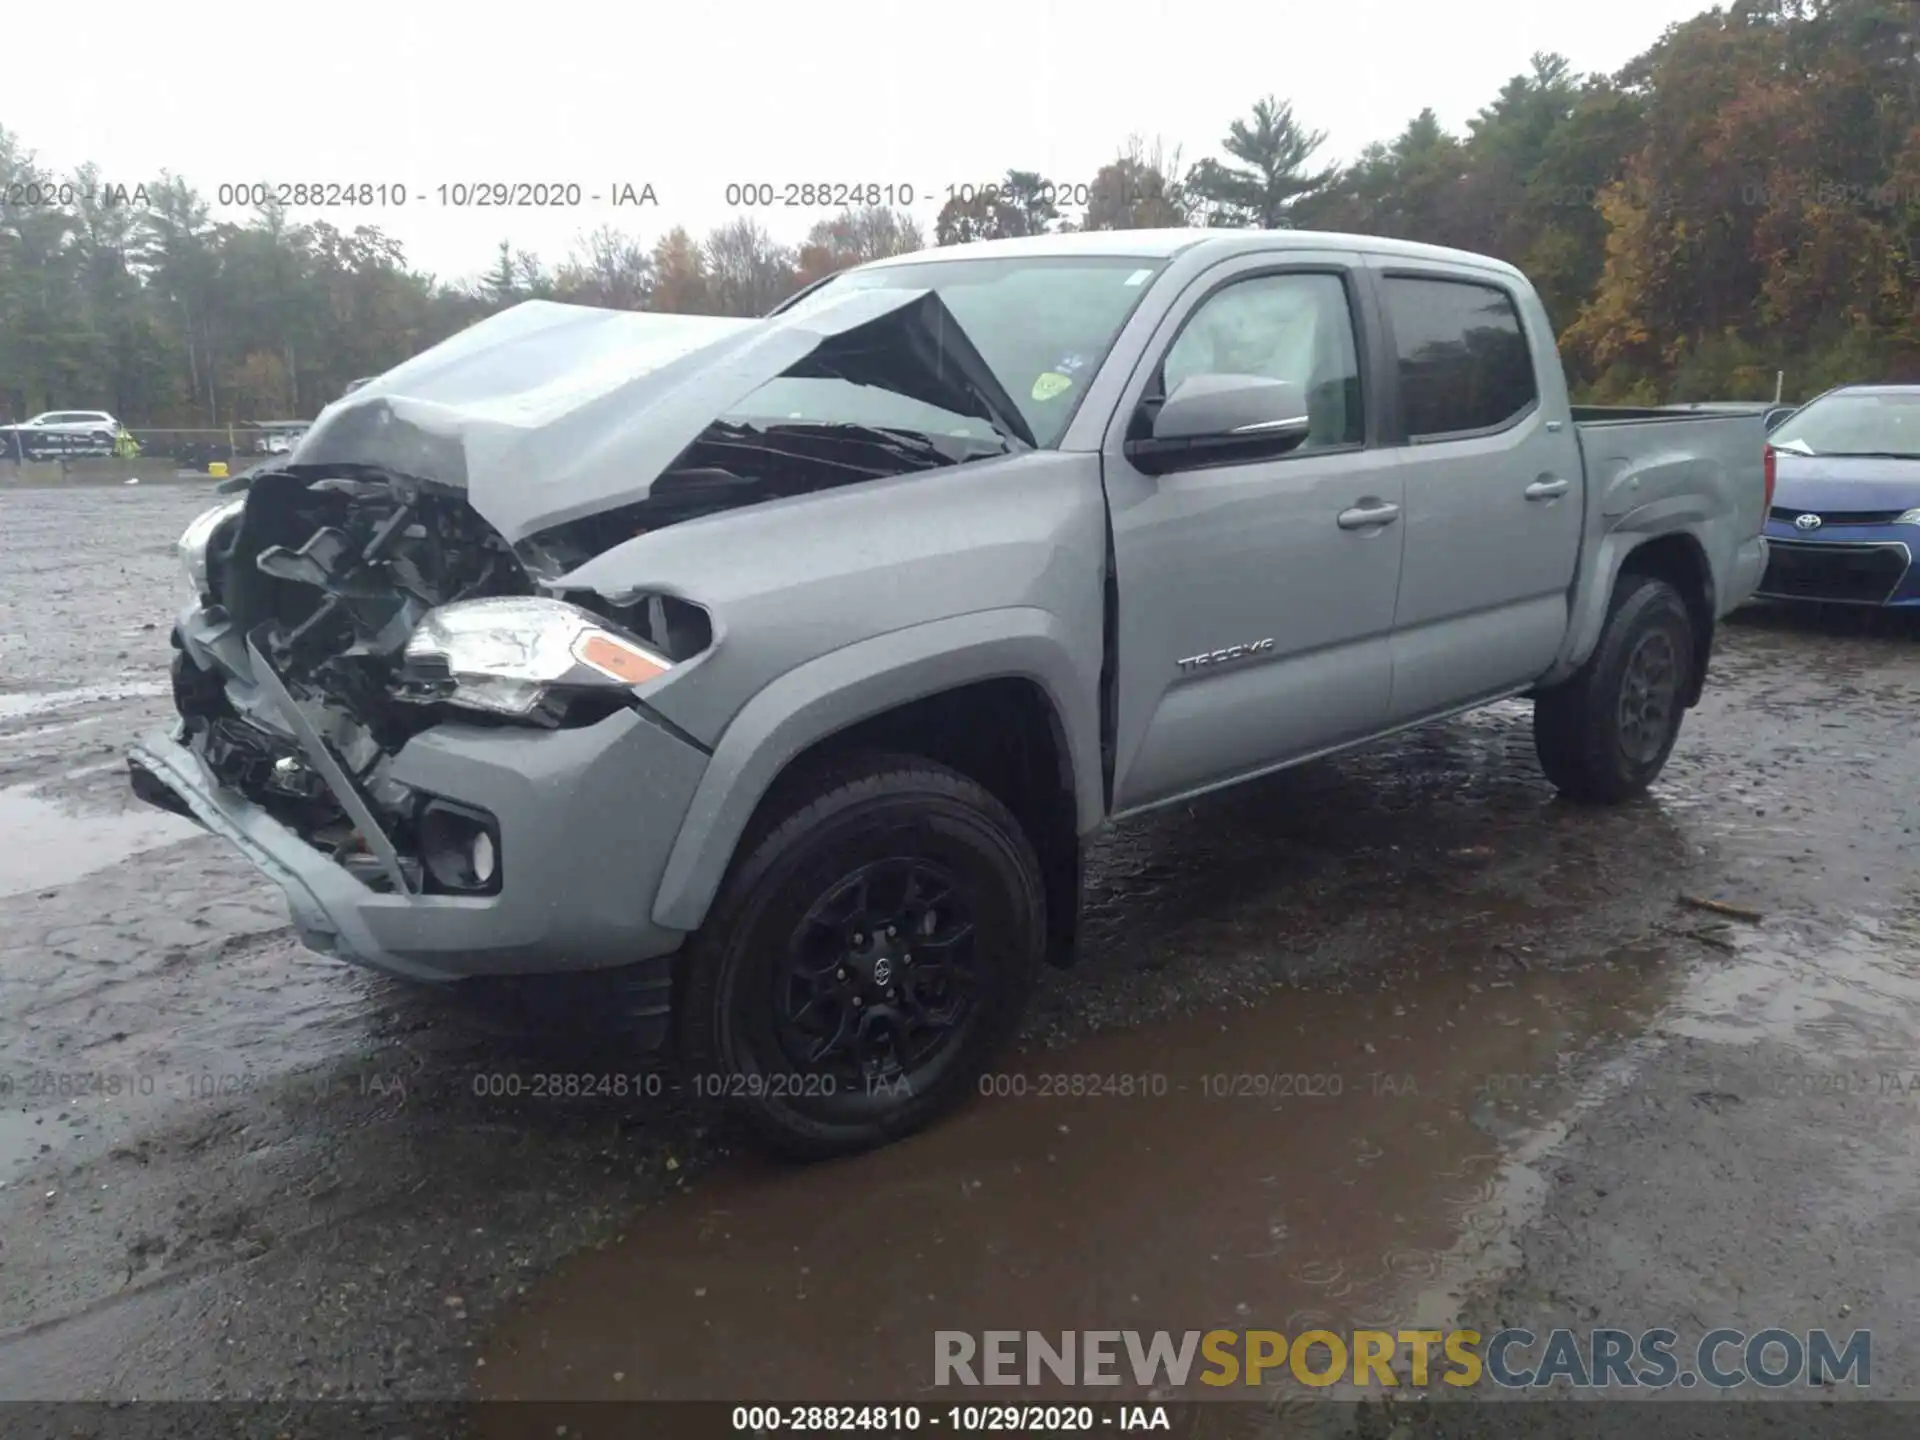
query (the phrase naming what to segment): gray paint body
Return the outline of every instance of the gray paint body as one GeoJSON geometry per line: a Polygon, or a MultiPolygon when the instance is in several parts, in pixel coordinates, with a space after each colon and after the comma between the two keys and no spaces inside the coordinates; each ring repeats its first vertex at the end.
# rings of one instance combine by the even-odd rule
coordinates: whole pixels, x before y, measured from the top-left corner
{"type": "MultiPolygon", "coordinates": [[[[666,726],[626,714],[581,731],[538,733],[444,725],[413,740],[394,761],[395,779],[491,809],[501,818],[504,893],[488,900],[374,895],[206,776],[195,755],[162,735],[140,752],[209,825],[233,838],[286,887],[304,932],[348,959],[420,977],[605,966],[669,952],[702,923],[755,806],[791,759],[840,730],[906,702],[978,681],[1018,676],[1040,688],[1064,741],[1080,831],[1571,675],[1595,646],[1619,567],[1640,544],[1667,535],[1689,536],[1709,572],[1716,617],[1748,598],[1766,564],[1758,413],[1575,423],[1545,311],[1519,271],[1484,257],[1399,242],[1303,232],[1180,231],[1043,236],[967,247],[966,254],[1131,254],[1166,262],[1093,377],[1058,447],[781,500],[666,527],[617,546],[550,584],[555,593],[679,594],[712,615],[714,644],[635,694],[666,726]],[[1341,275],[1359,333],[1367,428],[1364,445],[1149,477],[1122,450],[1127,424],[1167,347],[1199,304],[1225,283],[1297,268],[1341,275]],[[1481,281],[1507,291],[1520,310],[1538,375],[1539,403],[1491,435],[1410,443],[1398,431],[1394,350],[1378,287],[1398,272],[1481,281]],[[1117,690],[1111,787],[1102,772],[1101,674],[1109,529],[1117,575],[1117,690]],[[1378,502],[1400,507],[1395,523],[1342,529],[1339,513],[1378,502]],[[1236,663],[1181,669],[1183,657],[1272,639],[1236,663]]],[[[827,335],[927,292],[862,291],[867,307],[802,302],[787,316],[723,327],[669,377],[606,390],[671,419],[614,423],[624,459],[571,486],[539,479],[537,503],[494,482],[484,514],[511,533],[638,495],[708,416],[713,396],[744,394],[827,335]]],[[[351,398],[425,418],[403,366],[351,398]]],[[[295,459],[328,460],[352,432],[321,417],[295,459]]],[[[181,626],[197,654],[233,649],[191,614],[181,626]]],[[[945,249],[878,263],[906,267],[955,255],[945,249]]],[[[543,433],[515,453],[565,454],[543,433]]],[[[499,452],[455,426],[469,455],[499,452]]]]}

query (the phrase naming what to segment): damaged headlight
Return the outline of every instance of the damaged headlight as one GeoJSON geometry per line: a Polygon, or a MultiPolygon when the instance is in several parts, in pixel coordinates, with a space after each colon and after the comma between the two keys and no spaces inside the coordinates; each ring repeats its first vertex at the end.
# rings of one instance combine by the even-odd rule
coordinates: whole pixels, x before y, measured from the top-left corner
{"type": "Polygon", "coordinates": [[[244,511],[247,499],[244,495],[207,510],[190,522],[180,537],[177,547],[181,561],[198,596],[207,594],[209,587],[207,558],[209,549],[216,535],[228,521],[237,517],[244,511]]]}
{"type": "Polygon", "coordinates": [[[418,697],[506,716],[529,716],[547,697],[570,690],[632,688],[667,672],[672,662],[606,627],[595,615],[562,601],[533,597],[502,597],[456,602],[430,611],[416,627],[405,648],[407,678],[418,697]]]}

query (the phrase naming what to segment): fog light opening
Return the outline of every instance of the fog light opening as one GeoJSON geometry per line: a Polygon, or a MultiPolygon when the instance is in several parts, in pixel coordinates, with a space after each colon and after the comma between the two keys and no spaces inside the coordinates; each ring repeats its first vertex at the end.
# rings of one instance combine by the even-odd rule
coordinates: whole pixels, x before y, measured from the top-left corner
{"type": "Polygon", "coordinates": [[[500,860],[497,833],[490,815],[437,801],[428,805],[419,824],[421,858],[437,890],[471,894],[495,892],[499,885],[500,860]]]}
{"type": "Polygon", "coordinates": [[[489,884],[493,877],[496,856],[491,836],[483,829],[475,833],[471,840],[469,856],[469,867],[477,883],[482,886],[489,884]]]}

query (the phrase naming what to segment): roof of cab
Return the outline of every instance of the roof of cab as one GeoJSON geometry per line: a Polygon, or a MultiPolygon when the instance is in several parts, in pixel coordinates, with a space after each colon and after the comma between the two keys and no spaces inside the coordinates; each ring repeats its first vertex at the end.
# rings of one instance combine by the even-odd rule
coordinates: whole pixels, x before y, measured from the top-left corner
{"type": "Polygon", "coordinates": [[[1171,228],[1161,229],[1081,231],[1006,238],[931,248],[876,260],[863,269],[967,258],[1035,258],[1078,255],[1165,260],[1189,251],[1203,251],[1219,259],[1250,251],[1282,249],[1347,250],[1398,258],[1465,264],[1523,279],[1519,270],[1503,261],[1476,253],[1379,236],[1298,230],[1264,230],[1233,228],[1171,228]]]}

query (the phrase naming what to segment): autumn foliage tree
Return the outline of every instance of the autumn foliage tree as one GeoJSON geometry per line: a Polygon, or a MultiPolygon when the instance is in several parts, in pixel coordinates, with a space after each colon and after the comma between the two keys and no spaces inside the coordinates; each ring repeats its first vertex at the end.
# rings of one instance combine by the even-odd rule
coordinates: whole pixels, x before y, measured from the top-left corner
{"type": "Polygon", "coordinates": [[[847,267],[924,248],[926,240],[917,222],[906,212],[878,207],[850,208],[814,225],[799,248],[796,264],[796,278],[799,284],[808,284],[847,267]]]}
{"type": "MultiPolygon", "coordinates": [[[[1283,226],[1398,236],[1489,253],[1521,266],[1540,290],[1578,388],[1587,399],[1647,401],[1771,396],[1776,370],[1796,397],[1845,379],[1920,377],[1920,47],[1906,0],[1738,0],[1671,27],[1615,75],[1580,75],[1563,56],[1538,54],[1456,132],[1428,109],[1338,167],[1321,164],[1322,137],[1281,96],[1267,96],[1228,123],[1213,152],[1186,170],[1177,147],[1130,138],[1070,206],[1039,169],[1011,167],[997,183],[951,194],[931,225],[938,245],[1066,229],[1110,230],[1197,224],[1283,226]]],[[[96,171],[56,178],[11,134],[0,128],[0,420],[63,407],[108,409],[138,424],[208,425],[316,411],[356,377],[377,373],[497,308],[532,298],[657,311],[759,315],[821,275],[926,243],[912,215],[880,208],[827,215],[789,244],[749,213],[702,236],[678,227],[650,240],[602,226],[552,264],[504,239],[479,275],[454,283],[411,269],[391,235],[263,209],[242,224],[212,219],[208,202],[180,177],[162,174],[132,193],[103,200],[96,171]]]]}
{"type": "Polygon", "coordinates": [[[1200,199],[1189,190],[1178,147],[1169,150],[1162,141],[1130,137],[1116,158],[1098,170],[1089,185],[1089,196],[1080,229],[1090,231],[1181,227],[1191,224],[1200,199]]]}
{"type": "Polygon", "coordinates": [[[941,246],[1046,233],[1063,219],[1057,186],[1037,171],[1009,170],[1001,181],[979,186],[959,187],[944,203],[935,221],[936,240],[941,246]]]}

